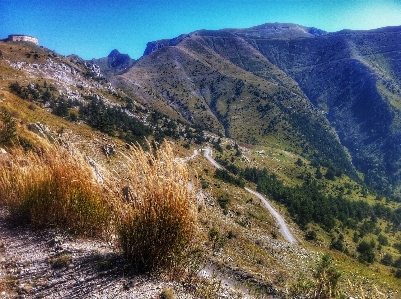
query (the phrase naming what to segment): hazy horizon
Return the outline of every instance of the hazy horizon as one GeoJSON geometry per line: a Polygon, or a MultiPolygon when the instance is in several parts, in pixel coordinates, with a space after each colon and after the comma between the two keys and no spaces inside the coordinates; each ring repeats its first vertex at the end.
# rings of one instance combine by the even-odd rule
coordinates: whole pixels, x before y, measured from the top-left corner
{"type": "Polygon", "coordinates": [[[267,23],[293,23],[309,27],[315,27],[330,32],[346,29],[359,30],[401,25],[401,1],[388,0],[318,1],[279,0],[261,1],[217,1],[213,0],[203,1],[162,1],[152,0],[144,2],[140,1],[116,0],[112,2],[104,0],[95,0],[84,1],[72,0],[67,3],[61,0],[41,2],[4,0],[0,4],[0,39],[14,33],[25,34],[37,37],[40,44],[58,52],[63,55],[76,54],[85,59],[106,57],[114,48],[136,59],[143,55],[147,42],[161,39],[172,38],[182,34],[202,29],[247,28],[267,23]]]}

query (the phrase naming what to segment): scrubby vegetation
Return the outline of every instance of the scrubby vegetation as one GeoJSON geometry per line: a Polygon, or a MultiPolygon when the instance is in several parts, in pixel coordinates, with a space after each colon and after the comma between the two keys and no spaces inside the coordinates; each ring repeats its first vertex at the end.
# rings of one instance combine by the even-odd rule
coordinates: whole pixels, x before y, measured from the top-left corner
{"type": "Polygon", "coordinates": [[[127,181],[129,190],[126,195],[125,202],[121,202],[118,208],[117,225],[117,233],[119,237],[119,245],[127,258],[140,270],[148,271],[163,267],[171,267],[180,260],[193,239],[196,231],[196,214],[197,208],[191,191],[188,186],[188,172],[185,166],[177,162],[169,145],[166,144],[151,155],[140,148],[135,148],[128,158],[128,167],[129,171],[127,181]]]}
{"type": "Polygon", "coordinates": [[[326,254],[322,256],[321,260],[313,271],[313,280],[307,278],[301,273],[298,277],[295,283],[291,285],[290,292],[291,298],[299,298],[322,299],[331,299],[338,298],[342,295],[339,287],[338,286],[341,277],[341,273],[337,270],[333,263],[332,257],[326,254]]]}
{"type": "Polygon", "coordinates": [[[56,226],[67,230],[73,233],[93,236],[101,234],[111,217],[111,212],[108,208],[103,189],[93,181],[91,170],[84,159],[77,153],[72,154],[60,146],[49,146],[36,151],[26,152],[20,147],[11,148],[9,154],[0,156],[0,204],[7,207],[15,221],[28,223],[37,228],[45,228],[56,226]]]}
{"type": "Polygon", "coordinates": [[[94,180],[90,166],[78,152],[71,152],[59,145],[43,144],[42,148],[27,152],[19,146],[10,147],[7,154],[0,155],[0,204],[8,209],[12,219],[20,224],[25,223],[37,228],[46,228],[57,227],[78,235],[100,236],[112,241],[112,233],[116,230],[117,238],[116,243],[126,257],[137,270],[144,271],[172,268],[178,264],[191,244],[196,233],[197,209],[193,194],[188,185],[188,173],[186,166],[176,161],[171,147],[167,143],[152,154],[138,147],[132,149],[126,159],[128,170],[125,182],[127,188],[108,179],[102,185],[94,180]]]}
{"type": "Polygon", "coordinates": [[[90,102],[87,104],[81,104],[79,107],[79,114],[81,118],[87,122],[90,126],[108,134],[108,135],[113,136],[117,133],[120,138],[128,142],[133,143],[139,142],[143,143],[145,138],[151,134],[152,130],[141,122],[129,115],[120,107],[110,107],[106,105],[104,101],[91,96],[86,96],[86,99],[90,102]]]}
{"type": "Polygon", "coordinates": [[[10,112],[5,108],[3,108],[0,112],[0,144],[7,144],[11,142],[15,137],[16,135],[16,122],[11,116],[10,112]]]}

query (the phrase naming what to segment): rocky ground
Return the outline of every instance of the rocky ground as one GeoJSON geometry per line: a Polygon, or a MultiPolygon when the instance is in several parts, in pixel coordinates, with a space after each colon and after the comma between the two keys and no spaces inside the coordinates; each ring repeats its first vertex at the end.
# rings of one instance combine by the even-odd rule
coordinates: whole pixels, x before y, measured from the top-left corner
{"type": "Polygon", "coordinates": [[[216,274],[213,266],[209,265],[199,272],[199,280],[206,281],[199,286],[204,290],[195,290],[189,286],[184,287],[184,283],[165,280],[161,277],[157,277],[143,274],[135,274],[123,258],[117,254],[109,243],[95,240],[76,238],[57,230],[35,231],[26,226],[16,226],[9,222],[6,210],[0,209],[0,298],[139,298],[161,298],[163,291],[170,290],[175,294],[175,298],[216,298],[253,298],[245,288],[238,286],[236,280],[229,278],[236,275],[216,274]]]}
{"type": "Polygon", "coordinates": [[[73,238],[55,230],[43,231],[33,231],[25,227],[12,227],[6,219],[7,214],[3,209],[0,214],[0,298],[158,298],[164,288],[174,290],[178,298],[194,298],[186,293],[181,285],[144,275],[135,275],[127,271],[123,260],[113,254],[112,248],[105,242],[73,238]]]}

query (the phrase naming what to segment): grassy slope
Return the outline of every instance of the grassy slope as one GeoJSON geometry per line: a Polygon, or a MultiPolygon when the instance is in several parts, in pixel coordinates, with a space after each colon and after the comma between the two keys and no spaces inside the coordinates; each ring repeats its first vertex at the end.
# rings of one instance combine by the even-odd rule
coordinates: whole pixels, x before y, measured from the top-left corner
{"type": "Polygon", "coordinates": [[[269,62],[264,56],[238,37],[222,32],[199,31],[185,38],[177,46],[166,46],[143,57],[125,74],[116,78],[122,84],[133,93],[140,95],[147,101],[160,108],[164,104],[168,104],[168,113],[175,111],[190,121],[212,132],[230,137],[240,142],[251,144],[266,144],[279,143],[281,147],[310,156],[318,154],[318,159],[330,161],[350,174],[354,171],[349,159],[338,139],[325,117],[320,111],[316,110],[302,92],[296,82],[269,62]]]}

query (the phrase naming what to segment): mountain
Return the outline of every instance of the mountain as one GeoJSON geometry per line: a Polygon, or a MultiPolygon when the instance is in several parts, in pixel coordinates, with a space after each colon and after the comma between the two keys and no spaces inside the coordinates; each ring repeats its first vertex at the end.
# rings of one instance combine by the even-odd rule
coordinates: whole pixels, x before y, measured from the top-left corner
{"type": "Polygon", "coordinates": [[[120,53],[117,49],[113,49],[107,57],[96,59],[92,59],[90,62],[99,66],[102,73],[107,77],[120,74],[128,70],[132,66],[135,61],[134,59],[131,59],[129,55],[120,53]]]}
{"type": "Polygon", "coordinates": [[[386,193],[397,191],[401,180],[401,146],[399,142],[401,130],[400,114],[401,104],[401,69],[399,63],[401,57],[400,26],[367,31],[344,30],[333,34],[317,29],[291,24],[274,23],[261,25],[247,29],[200,30],[169,40],[149,42],[143,55],[126,73],[110,78],[114,85],[124,88],[172,116],[179,115],[205,129],[231,137],[241,142],[253,144],[266,144],[275,143],[323,163],[328,162],[355,176],[354,167],[363,173],[367,184],[386,193]]]}
{"type": "Polygon", "coordinates": [[[290,38],[285,39],[275,38],[262,34],[258,37],[247,29],[237,34],[258,49],[266,58],[296,81],[309,100],[319,109],[325,112],[327,118],[338,133],[342,144],[348,148],[355,166],[366,175],[366,182],[371,186],[388,191],[391,186],[397,186],[400,181],[401,152],[400,137],[401,68],[398,62],[401,58],[401,44],[398,42],[401,36],[401,27],[392,27],[368,31],[355,31],[345,30],[340,32],[305,38],[290,38]]]}
{"type": "MultiPolygon", "coordinates": [[[[145,51],[146,55],[141,58],[124,74],[111,78],[112,83],[128,92],[143,98],[149,104],[164,110],[166,114],[181,116],[206,130],[232,138],[240,142],[251,144],[263,144],[276,143],[285,148],[313,157],[322,163],[327,161],[350,174],[355,174],[348,155],[325,117],[309,100],[295,81],[267,59],[250,44],[230,31],[209,31],[203,30],[171,40],[150,43],[145,51]]],[[[302,30],[297,30],[296,34],[309,34],[302,30]]]]}

